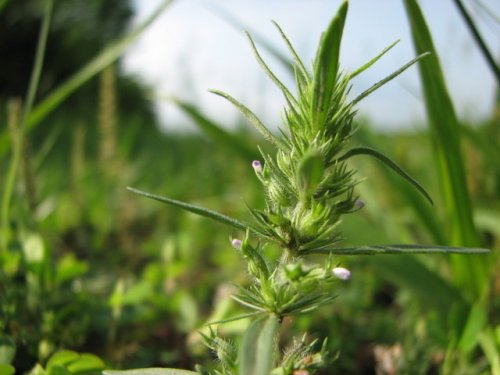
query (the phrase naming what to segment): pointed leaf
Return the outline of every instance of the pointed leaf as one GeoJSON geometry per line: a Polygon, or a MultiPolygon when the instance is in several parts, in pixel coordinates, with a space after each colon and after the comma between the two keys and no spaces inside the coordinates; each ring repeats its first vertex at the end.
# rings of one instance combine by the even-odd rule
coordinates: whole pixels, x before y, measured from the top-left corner
{"type": "Polygon", "coordinates": [[[249,226],[249,225],[232,218],[211,210],[180,201],[165,197],[145,192],[131,187],[127,187],[127,191],[128,190],[132,192],[146,197],[155,200],[172,205],[178,207],[195,214],[209,218],[213,220],[233,227],[244,231],[248,230],[255,231],[254,229],[249,226]]]}
{"type": "Polygon", "coordinates": [[[298,104],[297,101],[286,86],[284,85],[272,71],[265,62],[258,51],[252,38],[250,34],[246,33],[251,45],[253,51],[256,58],[258,62],[269,77],[283,93],[285,98],[290,106],[291,107],[298,104]]]}
{"type": "Polygon", "coordinates": [[[424,254],[435,253],[458,254],[485,254],[490,252],[490,250],[482,248],[453,247],[449,246],[418,245],[412,244],[395,244],[393,245],[370,245],[357,247],[341,248],[326,248],[317,250],[313,249],[308,251],[308,253],[348,255],[358,255],[393,254],[424,254]]]}
{"type": "Polygon", "coordinates": [[[339,63],[340,47],[344,25],[348,9],[348,2],[344,1],[341,5],[336,15],[331,22],[328,28],[322,36],[315,61],[314,72],[314,84],[313,107],[316,116],[321,116],[328,108],[331,96],[333,95],[335,83],[337,78],[339,63]]]}
{"type": "Polygon", "coordinates": [[[348,151],[342,156],[338,159],[342,161],[347,159],[353,156],[360,155],[367,155],[372,156],[376,158],[392,169],[396,172],[411,184],[433,205],[432,199],[426,190],[412,177],[407,173],[392,160],[380,152],[374,149],[367,147],[357,147],[348,151]]]}
{"type": "MultiPolygon", "coordinates": [[[[304,79],[309,80],[310,76],[305,66],[300,58],[298,54],[284,32],[278,24],[274,21],[272,21],[275,26],[278,30],[281,36],[288,48],[294,59],[295,63],[304,79]]],[[[290,72],[293,72],[294,67],[292,63],[289,63],[290,72]]]]}
{"type": "Polygon", "coordinates": [[[276,351],[276,335],[279,328],[279,319],[274,315],[261,317],[251,323],[244,335],[242,345],[240,349],[239,360],[240,365],[239,372],[240,375],[260,375],[269,374],[274,364],[274,358],[276,351]]]}
{"type": "Polygon", "coordinates": [[[413,59],[402,67],[383,79],[375,84],[371,87],[362,93],[352,101],[353,105],[359,102],[366,97],[396,77],[402,73],[407,69],[423,58],[429,55],[431,53],[425,52],[413,59]]]}
{"type": "Polygon", "coordinates": [[[478,338],[479,334],[483,329],[486,325],[488,321],[488,317],[484,307],[477,303],[471,307],[471,308],[468,314],[468,317],[466,322],[458,344],[458,348],[465,353],[470,353],[476,346],[478,342],[478,338]]]}
{"type": "Polygon", "coordinates": [[[256,311],[254,312],[242,315],[235,316],[230,318],[224,319],[223,320],[211,321],[205,324],[204,325],[204,326],[208,326],[217,325],[223,324],[236,321],[263,314],[263,312],[261,311],[256,311]]]}
{"type": "Polygon", "coordinates": [[[228,94],[217,90],[208,90],[211,92],[224,98],[230,102],[247,118],[264,137],[264,138],[277,146],[277,147],[282,148],[284,147],[283,143],[273,135],[254,113],[244,105],[228,94]]]}
{"type": "Polygon", "coordinates": [[[123,370],[107,370],[103,371],[103,375],[188,375],[199,374],[196,372],[180,369],[162,368],[141,368],[143,369],[123,370]]]}
{"type": "Polygon", "coordinates": [[[236,17],[228,12],[223,8],[217,6],[215,2],[211,7],[213,9],[218,13],[236,29],[239,31],[246,30],[252,35],[254,40],[267,51],[289,71],[293,74],[293,65],[291,61],[287,56],[280,52],[278,48],[269,42],[269,38],[263,36],[256,31],[252,29],[241,20],[236,17]]]}
{"type": "Polygon", "coordinates": [[[391,44],[387,47],[382,50],[379,54],[362,66],[356,70],[350,73],[349,76],[351,79],[355,77],[369,68],[374,64],[384,55],[396,45],[401,40],[397,40],[391,44]]]}

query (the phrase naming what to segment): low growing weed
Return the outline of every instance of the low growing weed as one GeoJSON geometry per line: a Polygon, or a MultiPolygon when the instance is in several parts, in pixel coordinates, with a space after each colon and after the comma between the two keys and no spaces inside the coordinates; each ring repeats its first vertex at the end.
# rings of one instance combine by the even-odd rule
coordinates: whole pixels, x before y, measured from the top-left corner
{"type": "MultiPolygon", "coordinates": [[[[211,91],[226,99],[240,110],[275,149],[275,155],[262,151],[260,160],[254,160],[251,165],[262,186],[265,197],[265,209],[248,207],[254,223],[247,223],[195,205],[129,188],[133,192],[217,221],[243,232],[242,237],[231,239],[231,244],[247,265],[248,283],[237,286],[233,299],[249,310],[247,314],[223,321],[211,322],[209,331],[203,335],[204,342],[218,357],[217,368],[198,366],[197,373],[214,375],[219,374],[264,375],[311,374],[327,366],[336,357],[327,350],[326,339],[322,342],[306,340],[305,336],[295,339],[282,350],[278,340],[281,326],[286,317],[312,313],[320,307],[334,301],[337,282],[350,278],[351,272],[338,263],[337,255],[411,254],[444,253],[486,253],[485,249],[414,245],[385,245],[353,247],[341,247],[342,237],[340,226],[342,217],[362,209],[364,203],[356,193],[355,188],[362,180],[349,165],[350,158],[366,155],[381,161],[399,175],[432,205],[431,197],[420,184],[389,158],[377,150],[362,146],[350,147],[349,142],[356,129],[353,122],[356,112],[356,105],[367,96],[427,55],[425,52],[352,100],[348,99],[352,78],[366,70],[396,44],[394,43],[373,59],[354,72],[343,71],[339,65],[339,51],[349,3],[344,2],[322,36],[311,72],[303,63],[280,27],[276,26],[293,58],[296,87],[296,94],[292,93],[269,68],[260,55],[251,37],[249,38],[257,60],[274,83],[281,89],[286,101],[283,117],[284,127],[280,129],[280,137],[272,133],[251,110],[231,96],[221,91],[211,91]],[[226,322],[250,318],[250,323],[238,345],[217,334],[215,327],[226,322]],[[313,254],[324,254],[327,258],[320,264],[310,261],[313,254]],[[278,258],[273,258],[267,250],[272,247],[281,249],[278,258]]],[[[172,369],[140,369],[133,372],[139,374],[186,374],[194,372],[172,369]]],[[[120,374],[114,371],[105,371],[110,374],[120,374]]]]}

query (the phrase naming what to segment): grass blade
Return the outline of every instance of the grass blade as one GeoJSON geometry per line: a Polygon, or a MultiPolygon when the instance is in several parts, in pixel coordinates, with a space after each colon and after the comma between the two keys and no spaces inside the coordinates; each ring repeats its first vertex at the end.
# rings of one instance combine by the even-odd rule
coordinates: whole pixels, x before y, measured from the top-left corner
{"type": "Polygon", "coordinates": [[[285,98],[291,107],[298,105],[297,101],[286,86],[285,86],[271,70],[261,56],[250,34],[246,33],[247,36],[250,42],[255,57],[259,64],[263,69],[269,77],[283,93],[285,98]]]}
{"type": "MultiPolygon", "coordinates": [[[[275,26],[280,34],[288,49],[294,58],[295,64],[302,76],[305,80],[309,80],[310,78],[308,71],[297,53],[289,40],[282,29],[276,21],[272,21],[275,26]]],[[[295,66],[289,61],[288,67],[292,74],[295,66]]]]}
{"type": "Polygon", "coordinates": [[[336,15],[331,22],[326,32],[322,35],[314,65],[314,84],[313,107],[315,112],[314,117],[318,125],[322,123],[322,116],[327,115],[323,112],[327,109],[334,91],[334,87],[336,82],[339,66],[340,46],[346,17],[348,9],[348,2],[344,1],[341,5],[336,15]]]}
{"type": "Polygon", "coordinates": [[[371,87],[362,93],[352,101],[353,105],[359,102],[366,97],[402,73],[407,69],[413,65],[424,57],[430,54],[425,52],[424,52],[391,74],[375,84],[371,87]]]}
{"type": "Polygon", "coordinates": [[[411,244],[395,244],[393,245],[371,245],[356,247],[340,248],[322,249],[316,250],[312,249],[307,252],[310,253],[332,254],[345,255],[368,255],[391,254],[433,254],[437,253],[454,254],[487,254],[491,250],[480,248],[454,247],[448,246],[421,245],[411,244]]]}
{"type": "Polygon", "coordinates": [[[279,319],[274,315],[259,318],[252,322],[245,333],[240,351],[239,360],[240,364],[239,375],[260,375],[269,374],[273,366],[275,353],[277,348],[275,341],[277,332],[279,328],[279,319]]]}
{"type": "Polygon", "coordinates": [[[190,375],[197,374],[199,373],[191,371],[178,369],[158,368],[140,368],[142,369],[126,370],[107,370],[103,371],[103,375],[190,375]]]}
{"type": "Polygon", "coordinates": [[[14,186],[21,161],[24,141],[24,137],[27,127],[28,118],[31,112],[37,91],[42,70],[49,30],[51,22],[53,4],[53,0],[47,0],[45,3],[44,15],[40,30],[35,57],[35,59],[28,90],[23,113],[19,127],[18,137],[13,138],[13,155],[7,173],[2,200],[1,215],[0,222],[5,245],[7,245],[9,235],[8,230],[9,224],[10,208],[14,186]]]}
{"type": "Polygon", "coordinates": [[[201,207],[180,201],[166,197],[161,196],[145,192],[131,187],[127,187],[127,191],[128,190],[132,192],[160,202],[169,204],[183,209],[189,212],[212,219],[213,220],[244,231],[248,230],[255,231],[249,225],[214,211],[201,207]]]}
{"type": "Polygon", "coordinates": [[[495,60],[492,54],[488,48],[484,40],[474,22],[472,18],[467,11],[464,6],[461,0],[454,0],[455,3],[466,23],[481,51],[486,60],[488,65],[495,76],[497,81],[497,85],[500,85],[500,69],[495,60]]]}
{"type": "MultiPolygon", "coordinates": [[[[449,224],[450,238],[451,244],[455,246],[468,246],[475,247],[480,245],[480,240],[473,221],[472,207],[467,189],[464,164],[460,147],[460,128],[451,99],[448,93],[436,50],[426,23],[418,4],[415,0],[405,0],[404,4],[410,24],[415,49],[417,53],[429,52],[432,54],[418,64],[430,126],[433,133],[435,158],[443,193],[446,213],[446,220],[449,224]]],[[[480,258],[454,257],[452,261],[455,280],[472,299],[480,295],[488,286],[485,260],[480,258]]]]}
{"type": "Polygon", "coordinates": [[[36,125],[41,121],[56,108],[76,90],[102,70],[118,59],[123,53],[142,33],[149,26],[156,20],[173,0],[164,0],[149,17],[128,34],[122,38],[108,46],[81,69],[48,95],[45,99],[36,106],[28,119],[28,127],[30,128],[36,125]]]}
{"type": "Polygon", "coordinates": [[[174,97],[173,101],[179,108],[193,120],[198,127],[219,144],[225,146],[236,154],[240,156],[245,160],[253,160],[257,158],[257,154],[254,149],[247,143],[243,141],[241,137],[226,130],[221,127],[200,112],[195,106],[174,97]]]}
{"type": "Polygon", "coordinates": [[[367,147],[356,147],[348,151],[342,156],[338,159],[342,161],[347,159],[353,156],[360,155],[367,155],[372,156],[383,162],[385,165],[389,167],[397,173],[412,185],[433,205],[432,199],[427,191],[412,177],[400,167],[391,159],[377,150],[367,147]]]}
{"type": "Polygon", "coordinates": [[[495,333],[493,329],[487,327],[483,332],[479,333],[478,337],[479,343],[481,347],[487,358],[491,368],[491,375],[500,375],[500,345],[498,335],[498,333],[496,338],[495,333]]]}

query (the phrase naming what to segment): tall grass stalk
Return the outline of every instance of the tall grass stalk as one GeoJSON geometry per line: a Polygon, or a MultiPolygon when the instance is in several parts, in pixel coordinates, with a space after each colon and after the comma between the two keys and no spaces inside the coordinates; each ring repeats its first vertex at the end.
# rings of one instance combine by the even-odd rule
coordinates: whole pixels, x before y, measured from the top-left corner
{"type": "Polygon", "coordinates": [[[109,181],[113,180],[119,172],[119,164],[117,152],[117,132],[116,128],[117,122],[117,108],[116,99],[115,76],[115,69],[112,64],[103,70],[100,75],[99,107],[99,111],[98,115],[99,119],[99,154],[100,166],[105,178],[109,181]]]}
{"type": "MultiPolygon", "coordinates": [[[[437,167],[448,226],[450,243],[456,246],[479,246],[481,242],[474,224],[472,206],[467,188],[467,184],[461,146],[461,129],[450,97],[448,93],[437,53],[423,15],[416,0],[405,0],[404,4],[410,23],[415,49],[419,53],[426,51],[432,52],[430,56],[419,64],[419,68],[435,154],[435,163],[437,167]]],[[[454,278],[457,284],[465,291],[469,298],[475,299],[486,295],[488,272],[485,258],[452,257],[454,278]]]]}
{"type": "Polygon", "coordinates": [[[122,56],[125,50],[154,22],[174,0],[163,0],[153,12],[141,23],[135,27],[132,31],[116,41],[106,46],[102,51],[71,77],[54,90],[35,107],[28,120],[28,127],[31,128],[38,124],[74,92],[85,83],[122,56]]]}
{"type": "Polygon", "coordinates": [[[6,177],[4,189],[4,193],[2,198],[1,221],[3,240],[3,245],[6,249],[9,239],[9,225],[10,209],[13,192],[23,152],[23,145],[25,133],[27,129],[28,119],[31,113],[34,103],[42,70],[48,36],[51,20],[54,0],[46,0],[45,3],[44,15],[40,30],[34,63],[29,86],[19,127],[18,136],[13,139],[12,146],[12,157],[6,177]]]}

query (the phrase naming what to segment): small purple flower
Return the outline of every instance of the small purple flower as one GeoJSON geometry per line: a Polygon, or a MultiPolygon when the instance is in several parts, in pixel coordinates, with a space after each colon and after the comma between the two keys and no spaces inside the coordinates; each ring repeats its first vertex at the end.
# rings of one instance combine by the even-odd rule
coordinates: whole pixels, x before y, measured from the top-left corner
{"type": "Polygon", "coordinates": [[[237,250],[241,250],[242,245],[242,241],[238,239],[232,239],[231,243],[234,249],[235,248],[237,250]]]}
{"type": "Polygon", "coordinates": [[[262,174],[263,170],[263,168],[262,164],[259,160],[255,160],[252,162],[252,166],[254,170],[257,174],[262,174]]]}
{"type": "Polygon", "coordinates": [[[344,281],[349,279],[351,275],[351,273],[348,269],[341,267],[334,267],[332,271],[333,275],[339,279],[344,281]]]}
{"type": "Polygon", "coordinates": [[[360,199],[359,199],[354,202],[354,208],[355,210],[359,210],[363,208],[366,204],[366,202],[360,199]]]}

